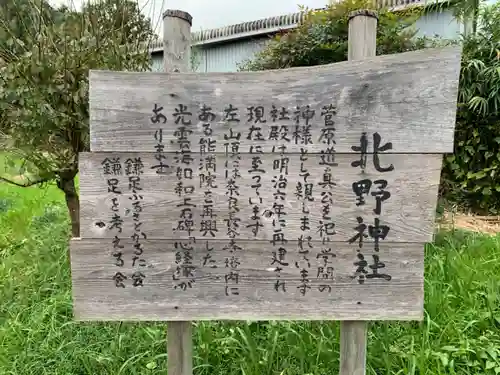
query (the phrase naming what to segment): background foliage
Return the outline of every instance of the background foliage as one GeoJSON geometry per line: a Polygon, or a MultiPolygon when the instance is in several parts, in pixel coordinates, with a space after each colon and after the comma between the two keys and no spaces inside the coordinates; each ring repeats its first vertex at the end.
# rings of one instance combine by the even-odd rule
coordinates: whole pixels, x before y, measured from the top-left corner
{"type": "MultiPolygon", "coordinates": [[[[151,61],[148,45],[153,36],[150,20],[143,16],[135,0],[101,0],[87,3],[79,13],[62,7],[56,11],[41,0],[14,0],[12,4],[0,10],[18,18],[15,22],[0,22],[1,28],[8,39],[0,47],[0,147],[10,155],[23,160],[26,166],[33,166],[31,171],[35,178],[21,184],[30,185],[54,180],[65,194],[72,222],[73,236],[79,237],[79,202],[74,180],[78,172],[78,153],[89,150],[88,75],[90,69],[143,71],[149,70],[151,61]],[[24,33],[24,26],[29,19],[36,27],[29,33],[24,33]],[[31,15],[26,9],[31,6],[31,15]]],[[[19,183],[4,176],[0,180],[19,183]]]]}
{"type": "Polygon", "coordinates": [[[11,61],[17,54],[25,52],[30,42],[34,39],[36,34],[44,25],[59,21],[61,13],[54,9],[44,0],[0,0],[0,58],[7,61],[11,61]]]}
{"type": "MultiPolygon", "coordinates": [[[[240,70],[257,70],[278,69],[301,66],[310,66],[343,61],[347,60],[348,38],[348,17],[350,12],[359,9],[373,9],[372,2],[367,0],[346,0],[340,3],[326,7],[325,10],[317,11],[308,10],[304,22],[297,28],[291,31],[280,34],[273,38],[262,51],[258,53],[254,59],[245,62],[240,66],[240,70]]],[[[378,9],[379,18],[377,33],[377,55],[397,53],[419,49],[437,43],[433,39],[415,36],[418,30],[414,27],[415,22],[422,13],[422,8],[415,7],[402,13],[390,12],[386,9],[378,9]]]]}
{"type": "Polygon", "coordinates": [[[480,6],[477,11],[477,31],[462,37],[463,49],[463,57],[460,80],[454,154],[446,157],[442,175],[441,191],[444,196],[468,208],[484,213],[498,213],[500,208],[500,64],[500,2],[490,6],[480,6]]]}
{"type": "MultiPolygon", "coordinates": [[[[47,189],[20,188],[0,182],[0,374],[88,375],[103,374],[133,375],[166,374],[168,357],[165,351],[165,328],[163,324],[145,323],[104,323],[84,324],[74,321],[71,294],[71,282],[67,244],[68,226],[63,200],[66,193],[54,186],[47,189]]],[[[75,166],[73,145],[88,147],[86,138],[78,138],[86,129],[86,70],[91,67],[106,67],[110,69],[139,69],[147,64],[147,52],[135,54],[130,45],[114,45],[112,36],[121,38],[114,22],[94,25],[86,14],[72,14],[65,9],[54,13],[50,12],[44,24],[35,22],[44,32],[38,37],[14,30],[20,23],[11,23],[0,32],[7,30],[9,37],[0,35],[0,75],[1,108],[8,121],[1,122],[9,148],[35,161],[49,173],[55,175],[75,166]],[[38,124],[42,129],[34,129],[37,140],[30,140],[30,130],[38,124]],[[23,140],[27,140],[26,148],[17,148],[23,140]],[[46,71],[40,71],[36,64],[41,64],[46,71]],[[70,112],[79,104],[77,113],[70,112]]],[[[437,237],[435,244],[426,245],[425,274],[425,319],[420,322],[374,322],[370,325],[367,374],[409,375],[500,375],[500,242],[498,236],[480,236],[455,232],[437,237]]],[[[261,323],[243,322],[197,322],[194,336],[194,365],[196,374],[253,375],[337,374],[339,365],[339,322],[270,322],[261,323]]],[[[498,9],[491,8],[489,15],[477,12],[482,22],[477,35],[468,36],[465,42],[457,129],[456,158],[448,160],[443,176],[447,181],[445,193],[480,202],[486,197],[496,203],[496,166],[500,158],[498,154],[498,32],[498,9]],[[466,193],[456,185],[458,180],[474,187],[474,181],[485,181],[484,186],[474,193],[466,193]],[[464,171],[472,170],[477,164],[477,175],[472,179],[464,171]],[[489,169],[489,177],[481,177],[480,172],[489,169]],[[483,193],[489,183],[491,194],[483,193]]],[[[318,61],[330,62],[327,57],[345,59],[345,18],[332,16],[324,16],[325,23],[344,34],[337,38],[319,33],[315,43],[304,44],[319,53],[318,61]],[[339,49],[334,54],[324,46],[329,44],[339,49]]],[[[390,53],[420,46],[395,32],[397,25],[379,32],[379,53],[390,53]]],[[[28,3],[32,0],[0,0],[0,13],[13,4],[28,3]]],[[[289,56],[282,64],[295,65],[294,56],[289,56]]],[[[311,64],[315,62],[298,53],[298,58],[311,64]]],[[[292,51],[292,43],[285,39],[285,50],[292,51]]],[[[6,170],[0,153],[0,173],[6,170]]],[[[282,63],[277,53],[274,62],[282,63]]],[[[17,15],[30,9],[22,7],[17,15]]]]}
{"type": "MultiPolygon", "coordinates": [[[[469,32],[460,36],[457,41],[434,38],[418,37],[415,21],[427,11],[439,9],[435,4],[431,8],[415,7],[407,8],[401,12],[390,12],[386,9],[378,9],[379,19],[377,34],[377,55],[396,53],[460,42],[464,47],[459,90],[454,154],[445,157],[441,184],[441,195],[447,200],[481,213],[497,213],[500,209],[500,116],[500,3],[487,6],[476,0],[465,0],[449,5],[455,16],[469,21],[469,32]]],[[[309,11],[305,21],[298,28],[274,37],[255,58],[241,65],[240,70],[256,70],[277,69],[300,66],[308,66],[338,62],[347,60],[348,14],[353,10],[371,7],[371,3],[364,0],[347,0],[339,4],[332,5],[322,11],[309,11]]]]}

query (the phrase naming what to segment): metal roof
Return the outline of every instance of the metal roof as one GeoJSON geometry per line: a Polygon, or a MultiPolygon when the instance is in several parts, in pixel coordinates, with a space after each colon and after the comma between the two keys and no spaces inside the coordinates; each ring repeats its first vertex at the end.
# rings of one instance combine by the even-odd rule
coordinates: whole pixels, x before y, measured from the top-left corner
{"type": "MultiPolygon", "coordinates": [[[[191,33],[192,43],[193,46],[211,44],[253,36],[276,32],[296,27],[304,20],[307,12],[297,12],[284,15],[266,18],[248,22],[241,23],[213,29],[199,31],[191,33]]],[[[151,43],[150,49],[151,53],[163,51],[163,42],[160,38],[151,43]]]]}
{"type": "MultiPolygon", "coordinates": [[[[284,15],[276,16],[217,28],[194,32],[191,33],[191,39],[192,46],[197,46],[213,44],[272,33],[297,27],[305,18],[307,12],[297,12],[284,15]]],[[[379,6],[387,7],[393,11],[412,6],[424,6],[435,3],[446,3],[453,0],[376,0],[379,6]]],[[[151,53],[163,52],[163,40],[159,37],[154,41],[152,41],[149,49],[151,53]]],[[[325,7],[321,8],[313,9],[314,11],[327,9],[325,7]]],[[[337,2],[341,0],[333,0],[337,2]]]]}

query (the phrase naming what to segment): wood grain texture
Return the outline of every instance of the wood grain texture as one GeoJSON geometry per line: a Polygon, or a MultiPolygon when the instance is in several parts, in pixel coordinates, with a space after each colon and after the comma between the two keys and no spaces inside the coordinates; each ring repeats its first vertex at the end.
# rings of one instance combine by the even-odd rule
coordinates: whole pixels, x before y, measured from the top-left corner
{"type": "Polygon", "coordinates": [[[357,60],[362,60],[376,56],[376,43],[378,16],[376,12],[369,10],[361,9],[351,13],[349,16],[348,47],[348,61],[357,60]]]}
{"type": "Polygon", "coordinates": [[[191,26],[192,18],[190,14],[182,11],[172,10],[166,10],[163,15],[163,63],[165,72],[188,72],[190,69],[191,43],[191,26]]]}
{"type": "MultiPolygon", "coordinates": [[[[191,37],[191,32],[192,18],[190,14],[182,11],[169,9],[165,11],[163,16],[164,42],[164,50],[163,54],[164,70],[168,72],[190,71],[191,37]]],[[[188,321],[167,322],[167,344],[168,366],[168,375],[192,375],[193,360],[192,323],[188,321]]]]}
{"type": "MultiPolygon", "coordinates": [[[[289,155],[287,185],[282,191],[286,192],[285,200],[276,200],[273,194],[276,190],[275,175],[273,168],[273,160],[281,156],[265,154],[261,156],[263,170],[268,171],[263,174],[259,191],[262,203],[257,198],[251,174],[247,172],[251,167],[253,161],[250,155],[242,155],[239,166],[241,177],[236,182],[239,191],[238,200],[239,212],[235,216],[240,218],[239,229],[240,238],[269,240],[273,238],[276,211],[273,207],[274,203],[282,204],[287,216],[283,231],[287,239],[297,239],[301,234],[311,235],[313,239],[320,240],[318,231],[322,221],[325,192],[331,191],[330,215],[335,225],[335,235],[330,238],[334,241],[346,241],[356,234],[357,216],[362,217],[366,225],[374,225],[376,198],[368,194],[365,198],[366,205],[357,206],[352,183],[364,179],[376,180],[385,179],[388,183],[386,190],[391,193],[390,198],[383,202],[380,217],[381,223],[391,227],[386,241],[405,242],[424,242],[433,240],[434,222],[442,155],[381,155],[382,166],[394,165],[394,171],[382,173],[376,172],[369,158],[364,175],[359,168],[353,168],[350,163],[360,157],[352,154],[337,155],[338,166],[331,169],[332,179],[336,185],[329,190],[327,186],[320,186],[324,178],[324,166],[319,166],[320,155],[312,155],[303,163],[309,174],[308,182],[313,183],[312,194],[313,202],[305,201],[310,230],[301,233],[304,200],[296,197],[297,182],[302,181],[300,155],[289,155]],[[261,225],[256,237],[249,226],[257,221],[252,220],[254,203],[259,206],[258,221],[261,225]]],[[[140,175],[141,229],[150,238],[188,238],[187,232],[176,231],[182,209],[176,206],[184,202],[184,196],[178,196],[175,191],[178,182],[174,168],[170,168],[167,175],[159,175],[150,167],[157,162],[152,153],[83,153],[80,157],[81,238],[111,238],[118,234],[115,229],[110,230],[112,213],[112,199],[116,198],[119,205],[119,214],[124,221],[121,237],[130,237],[134,231],[132,193],[129,189],[129,177],[104,174],[103,161],[119,158],[122,173],[126,172],[126,161],[141,158],[144,173],[140,175]],[[108,192],[107,179],[116,177],[122,196],[108,192]]],[[[208,238],[228,239],[227,221],[230,211],[228,189],[228,181],[225,177],[224,155],[217,154],[214,187],[211,197],[217,230],[212,238],[210,233],[205,233],[208,238]]],[[[194,155],[192,184],[196,190],[190,196],[191,200],[194,225],[194,231],[191,236],[200,237],[206,186],[200,189],[199,174],[198,168],[200,157],[194,155]]],[[[183,180],[184,185],[190,185],[190,180],[183,180]]],[[[377,191],[375,183],[370,191],[377,191]]]]}
{"type": "Polygon", "coordinates": [[[192,374],[193,360],[192,354],[193,350],[192,334],[193,328],[191,321],[167,321],[167,351],[168,375],[187,375],[192,374]]]}
{"type": "MultiPolygon", "coordinates": [[[[367,333],[368,328],[366,322],[360,322],[350,320],[341,322],[340,329],[340,364],[339,375],[365,375],[366,369],[367,333]]],[[[362,60],[376,55],[377,15],[372,11],[365,9],[359,9],[349,14],[348,51],[348,60],[362,60]]]]}
{"type": "Polygon", "coordinates": [[[340,368],[339,375],[365,375],[366,371],[367,338],[367,322],[361,321],[341,321],[340,340],[340,368]]]}
{"type": "MultiPolygon", "coordinates": [[[[324,121],[321,112],[324,106],[335,105],[335,130],[336,152],[353,153],[351,147],[359,144],[361,132],[366,132],[370,138],[369,150],[373,150],[372,134],[378,132],[386,142],[392,142],[394,148],[387,152],[406,153],[452,153],[461,52],[459,47],[448,47],[441,49],[430,49],[375,57],[365,60],[343,62],[328,65],[259,72],[217,73],[154,73],[90,71],[90,130],[92,151],[153,151],[156,144],[153,133],[162,126],[166,152],[177,148],[174,134],[177,129],[173,116],[174,109],[183,103],[192,114],[192,139],[197,142],[203,135],[204,128],[198,116],[201,106],[210,106],[216,116],[211,124],[218,151],[223,151],[223,138],[230,128],[241,133],[241,146],[246,149],[257,142],[247,137],[251,125],[247,117],[247,107],[264,106],[267,122],[261,126],[263,137],[269,138],[271,126],[294,128],[293,112],[298,105],[303,113],[305,105],[316,112],[310,123],[313,144],[308,146],[310,152],[320,152],[325,146],[318,141],[324,121]],[[223,119],[223,110],[230,104],[239,109],[241,121],[237,126],[223,119]],[[290,120],[278,120],[273,123],[270,115],[271,105],[290,111],[290,120]],[[151,123],[155,103],[162,108],[167,118],[166,123],[151,123]]],[[[283,141],[268,140],[260,143],[266,153],[283,141]]],[[[304,145],[289,142],[289,151],[299,151],[304,145]]]]}
{"type": "MultiPolygon", "coordinates": [[[[298,251],[298,242],[289,242],[284,260],[289,266],[281,266],[280,280],[285,282],[286,292],[275,290],[276,276],[276,263],[272,265],[274,249],[269,244],[256,241],[237,241],[239,248],[231,254],[226,248],[227,242],[210,242],[210,261],[203,267],[204,257],[208,254],[206,241],[197,241],[188,252],[191,258],[185,258],[184,250],[179,257],[174,242],[168,240],[142,241],[144,266],[132,265],[134,248],[131,242],[122,241],[124,266],[116,267],[112,241],[103,239],[73,239],[71,243],[71,256],[74,310],[76,320],[226,320],[271,320],[278,319],[301,320],[421,320],[423,308],[423,266],[424,244],[407,244],[385,243],[377,254],[386,267],[378,270],[393,277],[389,281],[382,279],[367,279],[361,285],[356,277],[357,246],[339,243],[328,247],[316,242],[304,247],[309,250],[310,269],[298,251]],[[196,267],[193,278],[180,277],[179,281],[173,280],[177,263],[192,258],[191,263],[196,267]],[[238,287],[239,295],[226,295],[226,275],[231,275],[231,267],[237,268],[239,274],[237,285],[234,277],[228,277],[228,288],[238,287]],[[309,287],[305,295],[300,294],[301,272],[303,268],[308,269],[309,287]],[[318,253],[329,247],[336,257],[329,256],[327,265],[318,277],[318,268],[324,265],[324,259],[318,253]],[[125,288],[116,287],[112,277],[118,271],[129,278],[124,281],[125,288]],[[144,274],[143,286],[134,287],[131,277],[137,270],[144,274]],[[186,290],[173,288],[177,283],[194,280],[186,290]],[[322,285],[326,285],[322,293],[318,288],[322,285]],[[333,267],[333,274],[327,272],[329,267],[333,267]],[[225,266],[227,257],[229,266],[225,266]]],[[[364,247],[361,251],[368,263],[373,264],[371,247],[364,247]]]]}

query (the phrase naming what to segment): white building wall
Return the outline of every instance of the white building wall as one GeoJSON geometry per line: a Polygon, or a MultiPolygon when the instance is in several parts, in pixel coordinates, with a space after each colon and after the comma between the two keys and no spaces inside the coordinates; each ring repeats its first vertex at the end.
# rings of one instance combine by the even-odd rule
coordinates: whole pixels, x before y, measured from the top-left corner
{"type": "MultiPolygon", "coordinates": [[[[268,38],[260,38],[258,39],[244,39],[222,44],[212,45],[206,47],[196,46],[192,48],[192,58],[193,70],[197,72],[235,72],[238,68],[238,64],[253,57],[256,53],[262,49],[268,38]]],[[[161,53],[155,53],[152,57],[152,71],[163,71],[162,59],[163,57],[161,53]]]]}
{"type": "Polygon", "coordinates": [[[260,38],[255,40],[245,40],[228,43],[212,47],[200,49],[194,53],[195,59],[195,67],[197,72],[232,72],[237,71],[238,67],[237,65],[248,59],[250,59],[259,51],[263,49],[265,43],[268,39],[264,39],[260,38]],[[198,54],[199,59],[195,58],[198,54]]]}
{"type": "Polygon", "coordinates": [[[151,70],[154,72],[162,72],[163,70],[163,57],[162,53],[154,53],[156,54],[152,55],[152,63],[151,70]]]}
{"type": "MultiPolygon", "coordinates": [[[[262,38],[258,39],[244,39],[222,44],[209,45],[205,47],[200,46],[193,48],[193,67],[196,72],[234,72],[238,70],[238,65],[245,60],[253,57],[256,53],[262,49],[267,38],[262,38]]],[[[447,39],[458,38],[463,29],[463,25],[454,19],[450,10],[445,10],[438,13],[430,13],[423,16],[416,22],[416,26],[419,30],[417,35],[430,37],[439,36],[447,39]]],[[[162,71],[162,56],[160,52],[153,56],[153,71],[162,71]]]]}
{"type": "Polygon", "coordinates": [[[463,24],[454,18],[451,10],[447,9],[440,12],[436,12],[425,14],[416,21],[415,26],[419,30],[417,35],[431,37],[438,36],[447,39],[457,39],[463,31],[463,24]]]}

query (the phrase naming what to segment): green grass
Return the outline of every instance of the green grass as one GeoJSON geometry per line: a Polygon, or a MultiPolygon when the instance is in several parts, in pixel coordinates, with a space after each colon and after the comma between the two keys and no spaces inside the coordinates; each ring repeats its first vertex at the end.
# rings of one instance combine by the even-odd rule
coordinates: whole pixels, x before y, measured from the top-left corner
{"type": "MultiPolygon", "coordinates": [[[[67,216],[61,193],[53,185],[46,189],[33,188],[23,189],[0,183],[0,375],[111,375],[166,374],[165,326],[161,324],[77,323],[72,320],[71,285],[67,244],[69,236],[67,216]]],[[[457,374],[500,374],[500,237],[489,237],[457,232],[439,235],[435,244],[426,247],[425,318],[424,322],[392,323],[377,322],[370,324],[367,374],[407,374],[430,375],[457,374]]],[[[195,374],[297,375],[312,374],[337,374],[339,363],[339,322],[295,322],[239,323],[195,323],[195,374]]]]}

